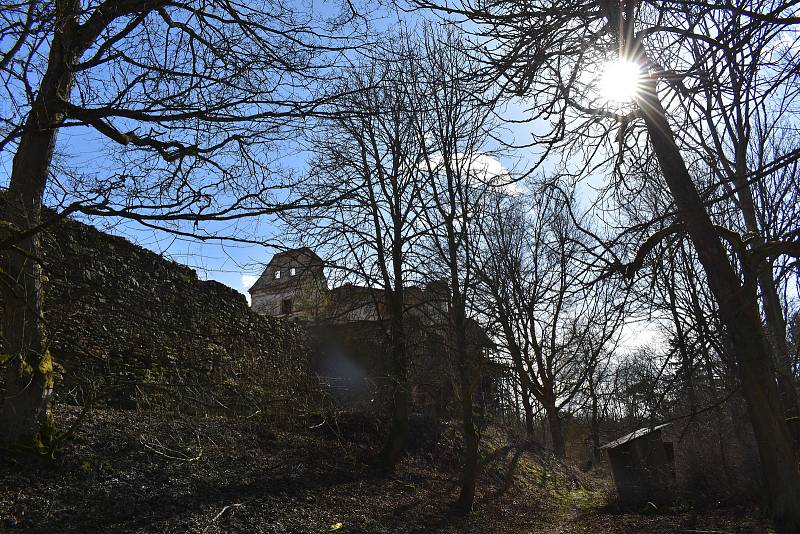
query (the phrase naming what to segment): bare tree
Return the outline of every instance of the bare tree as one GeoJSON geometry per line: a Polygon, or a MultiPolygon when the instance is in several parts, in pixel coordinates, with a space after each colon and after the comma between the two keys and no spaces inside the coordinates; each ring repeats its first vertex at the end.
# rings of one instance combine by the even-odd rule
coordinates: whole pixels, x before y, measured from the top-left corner
{"type": "Polygon", "coordinates": [[[481,229],[482,238],[481,242],[482,250],[478,272],[480,284],[478,299],[497,328],[496,337],[506,340],[501,345],[509,355],[519,383],[527,439],[532,441],[534,434],[533,388],[523,354],[524,347],[518,339],[514,311],[514,297],[518,295],[526,256],[526,252],[538,253],[529,249],[528,222],[521,200],[499,192],[491,195],[481,229]]]}
{"type": "Polygon", "coordinates": [[[600,452],[602,425],[613,418],[612,407],[616,397],[616,390],[614,386],[614,377],[616,369],[612,362],[613,351],[609,351],[600,356],[597,363],[587,376],[586,385],[584,389],[584,412],[588,414],[589,429],[591,444],[591,466],[599,464],[601,460],[600,452]]]}
{"type": "Polygon", "coordinates": [[[613,287],[606,282],[592,283],[596,277],[585,258],[580,231],[571,221],[564,203],[575,201],[537,193],[538,204],[532,209],[526,209],[527,199],[516,198],[498,202],[486,217],[493,221],[484,226],[484,237],[487,248],[480,271],[482,284],[491,300],[491,309],[500,323],[504,342],[522,382],[544,409],[547,417],[554,454],[561,459],[566,456],[563,417],[581,394],[602,358],[610,349],[622,323],[624,305],[612,297],[613,287]]]}
{"type": "MultiPolygon", "coordinates": [[[[478,24],[481,51],[487,59],[487,76],[510,94],[529,96],[532,116],[553,125],[539,139],[550,149],[583,156],[578,172],[605,167],[623,182],[628,168],[653,160],[675,206],[676,226],[661,230],[645,243],[636,258],[646,256],[653,243],[675,232],[683,232],[694,246],[720,314],[738,371],[758,444],[769,506],[775,518],[791,529],[800,527],[800,474],[780,392],[775,382],[775,368],[770,336],[761,326],[758,273],[780,256],[799,257],[796,224],[774,239],[762,235],[751,239],[733,229],[716,226],[710,209],[725,185],[717,182],[711,190],[701,190],[694,175],[697,155],[689,124],[703,117],[680,107],[711,84],[725,102],[738,103],[743,89],[752,94],[742,108],[731,109],[710,98],[715,123],[730,128],[732,115],[744,117],[742,132],[752,131],[753,121],[745,106],[760,103],[768,108],[784,99],[794,102],[794,66],[798,52],[795,46],[778,47],[782,39],[796,39],[788,28],[797,23],[790,4],[766,1],[735,5],[656,2],[593,3],[541,1],[523,5],[515,2],[465,1],[445,8],[478,24]],[[630,106],[611,105],[594,89],[606,63],[625,60],[641,66],[638,89],[630,106]],[[781,52],[741,77],[734,65],[780,47],[781,52]]],[[[732,158],[716,149],[712,155],[718,165],[727,158],[734,175],[726,171],[724,181],[734,190],[757,175],[741,165],[747,158],[732,158]]],[[[762,172],[773,172],[797,160],[796,149],[771,154],[762,172]]],[[[733,134],[722,144],[740,151],[743,146],[733,134]]],[[[437,9],[441,6],[433,2],[417,2],[437,9]]]]}
{"type": "Polygon", "coordinates": [[[387,49],[374,52],[372,58],[342,73],[343,82],[336,92],[348,95],[333,102],[334,117],[316,122],[309,147],[314,153],[309,180],[302,185],[301,196],[314,200],[315,208],[290,214],[289,221],[298,240],[326,250],[329,264],[381,292],[380,319],[388,321],[387,336],[391,348],[392,414],[390,430],[378,458],[379,467],[391,473],[400,458],[408,431],[409,404],[407,323],[412,302],[406,296],[407,285],[414,279],[417,266],[414,248],[422,234],[420,217],[423,168],[419,164],[424,153],[416,125],[425,103],[413,89],[423,65],[422,53],[407,33],[399,32],[386,40],[392,43],[387,49]]]}
{"type": "Polygon", "coordinates": [[[460,494],[456,507],[461,513],[467,513],[472,509],[479,470],[479,434],[474,412],[474,398],[480,375],[480,353],[472,341],[476,324],[470,306],[475,292],[477,244],[486,195],[503,178],[492,174],[486,163],[493,129],[492,109],[483,104],[479,87],[470,77],[475,65],[454,32],[449,29],[438,32],[427,29],[423,40],[427,66],[418,79],[419,94],[427,100],[426,112],[416,124],[420,138],[425,140],[422,165],[426,173],[425,206],[422,212],[425,230],[428,275],[434,279],[446,279],[449,286],[448,303],[448,330],[451,340],[450,347],[458,368],[460,404],[465,450],[460,494]]]}
{"type": "MultiPolygon", "coordinates": [[[[209,221],[232,221],[248,215],[271,213],[281,207],[279,187],[286,184],[272,177],[267,149],[275,139],[283,139],[292,121],[313,113],[320,101],[312,98],[312,87],[349,43],[348,11],[332,20],[270,0],[245,5],[221,0],[192,4],[155,0],[109,0],[84,3],[73,0],[23,2],[4,8],[0,24],[3,46],[0,67],[5,83],[1,146],[5,158],[13,154],[3,229],[3,349],[11,356],[7,365],[5,398],[0,416],[0,433],[5,441],[31,444],[48,440],[50,429],[49,401],[53,388],[53,372],[42,308],[43,282],[38,258],[40,251],[38,231],[53,220],[42,220],[42,206],[46,193],[67,203],[60,216],[79,210],[87,214],[126,217],[145,225],[210,240],[216,234],[199,228],[209,221]],[[54,163],[59,130],[83,131],[109,158],[96,172],[54,163]]],[[[79,159],[73,166],[86,166],[79,159]]]]}

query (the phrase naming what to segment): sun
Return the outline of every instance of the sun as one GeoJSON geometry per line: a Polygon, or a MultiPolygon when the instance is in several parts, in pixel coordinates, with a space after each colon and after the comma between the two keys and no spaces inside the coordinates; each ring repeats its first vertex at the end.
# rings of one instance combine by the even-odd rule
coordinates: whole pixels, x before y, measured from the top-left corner
{"type": "Polygon", "coordinates": [[[605,64],[600,80],[598,88],[603,99],[613,103],[629,103],[636,97],[639,91],[641,83],[642,69],[640,65],[632,61],[626,60],[615,60],[605,64]]]}

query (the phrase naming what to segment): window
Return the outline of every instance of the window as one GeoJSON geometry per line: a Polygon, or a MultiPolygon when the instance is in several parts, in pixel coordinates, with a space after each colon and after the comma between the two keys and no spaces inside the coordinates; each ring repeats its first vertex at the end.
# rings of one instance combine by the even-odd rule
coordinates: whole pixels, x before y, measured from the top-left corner
{"type": "Polygon", "coordinates": [[[281,270],[276,270],[275,273],[274,278],[276,279],[280,279],[281,277],[281,270]]]}
{"type": "Polygon", "coordinates": [[[281,304],[281,313],[284,314],[291,314],[293,311],[293,304],[291,299],[284,299],[281,304]]]}
{"type": "Polygon", "coordinates": [[[292,267],[290,270],[290,276],[295,276],[296,274],[296,268],[292,267]]]}

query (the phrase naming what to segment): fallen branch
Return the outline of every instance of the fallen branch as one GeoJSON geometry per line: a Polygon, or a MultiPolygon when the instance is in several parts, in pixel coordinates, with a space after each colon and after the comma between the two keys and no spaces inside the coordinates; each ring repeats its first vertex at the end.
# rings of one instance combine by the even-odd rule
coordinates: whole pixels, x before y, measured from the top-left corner
{"type": "Polygon", "coordinates": [[[228,505],[222,508],[222,509],[219,513],[215,515],[203,531],[205,533],[215,521],[217,521],[224,513],[230,509],[244,507],[244,504],[240,503],[233,503],[235,504],[228,505]]]}
{"type": "Polygon", "coordinates": [[[199,443],[199,436],[198,439],[199,452],[196,456],[190,457],[179,451],[170,449],[159,444],[157,446],[163,450],[159,450],[145,442],[144,436],[141,436],[139,441],[147,449],[157,454],[172,460],[188,462],[193,462],[199,460],[202,456],[203,450],[199,443]],[[173,454],[168,454],[162,451],[167,451],[173,454]]]}

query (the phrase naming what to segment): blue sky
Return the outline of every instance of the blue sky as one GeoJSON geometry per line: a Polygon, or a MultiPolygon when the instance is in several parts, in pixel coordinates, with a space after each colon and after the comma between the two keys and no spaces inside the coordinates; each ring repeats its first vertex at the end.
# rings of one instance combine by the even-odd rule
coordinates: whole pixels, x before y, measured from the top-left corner
{"type": "MultiPolygon", "coordinates": [[[[246,245],[229,242],[212,241],[200,242],[144,227],[135,222],[110,218],[79,218],[107,232],[123,236],[140,245],[176,261],[194,267],[202,278],[216,280],[244,293],[275,251],[271,248],[257,245],[246,245]]],[[[72,173],[103,177],[112,176],[120,171],[112,154],[125,152],[92,129],[83,127],[61,128],[58,134],[56,150],[56,163],[72,173]]],[[[371,27],[377,31],[396,28],[401,21],[411,27],[421,24],[426,18],[435,19],[434,15],[423,11],[403,12],[394,10],[388,5],[358,4],[360,9],[372,8],[371,27]]],[[[237,222],[236,233],[267,240],[280,240],[280,234],[274,220],[264,218],[257,220],[245,220],[237,222]]],[[[277,148],[284,155],[277,163],[280,167],[276,174],[292,171],[301,175],[305,171],[306,156],[291,138],[277,148]]],[[[522,144],[530,141],[530,124],[507,125],[504,136],[507,140],[522,144]]],[[[320,17],[332,16],[339,7],[337,3],[308,0],[297,5],[316,11],[320,17]]],[[[7,186],[11,171],[14,146],[0,153],[0,185],[7,186]]],[[[527,153],[522,151],[513,158],[499,157],[502,167],[520,172],[525,170],[527,153]]],[[[0,104],[1,116],[11,116],[12,103],[4,100],[0,104]]],[[[112,74],[101,69],[93,74],[94,80],[105,79],[107,84],[112,74]]],[[[514,119],[524,118],[521,109],[508,109],[508,116],[514,119]]]]}
{"type": "MultiPolygon", "coordinates": [[[[135,222],[112,219],[96,218],[89,222],[102,229],[124,237],[175,261],[195,268],[201,278],[216,280],[244,293],[255,280],[276,250],[271,247],[222,241],[202,242],[143,227],[135,222]]],[[[280,229],[275,219],[265,218],[243,220],[238,223],[243,234],[251,234],[267,240],[282,242],[280,229]]],[[[302,174],[306,166],[306,154],[296,152],[282,159],[281,164],[287,168],[302,174]]],[[[512,158],[500,156],[496,165],[521,172],[527,168],[523,153],[512,158]]],[[[529,137],[530,125],[514,125],[514,139],[519,142],[521,137],[529,137]]],[[[71,132],[63,140],[68,145],[74,145],[78,141],[71,132]]],[[[99,148],[87,153],[87,158],[102,157],[102,153],[99,148]]]]}
{"type": "MultiPolygon", "coordinates": [[[[136,222],[109,218],[96,218],[89,220],[84,217],[83,221],[88,222],[107,232],[123,236],[140,245],[175,261],[196,269],[200,278],[216,280],[245,294],[271,257],[275,249],[258,245],[249,245],[223,241],[198,241],[143,227],[136,222]]],[[[77,173],[113,173],[115,163],[109,155],[108,143],[93,130],[86,128],[65,128],[58,133],[57,160],[77,173]]],[[[234,233],[281,242],[280,230],[272,218],[238,220],[234,233]]],[[[290,138],[278,149],[284,156],[277,162],[283,170],[303,174],[306,164],[306,156],[290,138]]],[[[525,172],[534,156],[534,148],[523,149],[511,157],[498,155],[499,165],[518,173],[525,172]]],[[[530,143],[534,124],[504,124],[502,134],[505,141],[520,145],[530,143]]],[[[422,15],[418,13],[400,15],[390,12],[375,25],[386,28],[395,25],[398,17],[413,25],[422,21],[422,15]]],[[[12,154],[6,150],[0,156],[0,181],[6,185],[10,175],[12,154]]],[[[524,107],[519,104],[511,104],[502,112],[508,119],[519,120],[525,118],[524,107]]],[[[642,338],[641,327],[629,326],[629,339],[642,338]]],[[[323,12],[330,9],[326,3],[321,3],[323,12]]],[[[9,103],[0,103],[4,107],[9,103]]]]}

